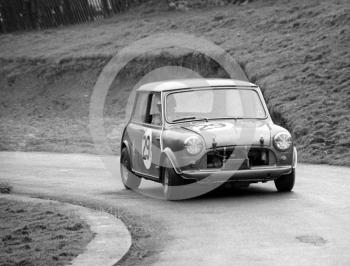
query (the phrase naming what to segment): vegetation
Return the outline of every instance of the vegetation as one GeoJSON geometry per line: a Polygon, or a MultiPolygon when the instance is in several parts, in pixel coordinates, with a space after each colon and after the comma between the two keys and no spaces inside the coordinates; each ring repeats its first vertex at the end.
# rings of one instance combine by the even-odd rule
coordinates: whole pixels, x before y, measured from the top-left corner
{"type": "Polygon", "coordinates": [[[15,31],[33,29],[42,29],[77,23],[99,20],[117,13],[124,11],[131,6],[137,5],[144,0],[140,0],[64,0],[16,0],[10,1],[4,0],[0,0],[0,33],[12,32],[15,31]]]}
{"type": "Polygon", "coordinates": [[[6,183],[0,183],[0,193],[5,194],[9,194],[12,190],[12,186],[10,184],[6,183]]]}
{"type": "Polygon", "coordinates": [[[9,200],[4,198],[0,198],[0,222],[1,226],[0,231],[0,265],[65,265],[81,253],[89,241],[92,239],[93,235],[86,223],[82,221],[72,213],[66,213],[60,210],[58,205],[54,204],[35,204],[9,200]]]}

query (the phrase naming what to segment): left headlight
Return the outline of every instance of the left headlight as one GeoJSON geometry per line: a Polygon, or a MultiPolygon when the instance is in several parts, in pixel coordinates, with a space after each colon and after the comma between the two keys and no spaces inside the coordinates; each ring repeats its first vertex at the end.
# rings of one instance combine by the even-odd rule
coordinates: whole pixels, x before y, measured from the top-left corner
{"type": "Polygon", "coordinates": [[[284,151],[288,149],[292,144],[292,139],[290,134],[286,132],[279,132],[281,133],[277,133],[274,137],[274,144],[277,149],[281,151],[284,151]]]}
{"type": "Polygon", "coordinates": [[[203,150],[204,144],[200,137],[194,136],[190,136],[192,137],[188,137],[185,141],[184,144],[187,152],[192,155],[196,155],[200,153],[203,150]]]}

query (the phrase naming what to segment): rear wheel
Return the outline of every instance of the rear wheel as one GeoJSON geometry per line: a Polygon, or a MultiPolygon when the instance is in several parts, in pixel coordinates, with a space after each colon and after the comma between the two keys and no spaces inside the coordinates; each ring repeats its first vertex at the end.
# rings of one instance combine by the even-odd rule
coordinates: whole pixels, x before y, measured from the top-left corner
{"type": "Polygon", "coordinates": [[[295,169],[293,169],[291,173],[286,175],[283,175],[274,181],[275,183],[276,189],[280,192],[288,192],[292,190],[294,186],[295,182],[295,169]]]}
{"type": "Polygon", "coordinates": [[[131,164],[129,155],[127,149],[124,147],[121,152],[120,163],[120,170],[122,182],[126,189],[130,189],[133,190],[138,188],[141,182],[141,178],[138,177],[131,172],[131,164]]]}

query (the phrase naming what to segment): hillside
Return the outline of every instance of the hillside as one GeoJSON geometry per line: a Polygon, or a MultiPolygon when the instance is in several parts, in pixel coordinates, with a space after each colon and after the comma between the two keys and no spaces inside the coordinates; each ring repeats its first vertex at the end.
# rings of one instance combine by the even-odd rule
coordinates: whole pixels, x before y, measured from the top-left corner
{"type": "MultiPolygon", "coordinates": [[[[247,74],[250,80],[261,87],[275,121],[291,130],[298,146],[301,161],[306,162],[350,165],[350,11],[347,0],[332,1],[320,0],[303,1],[299,0],[263,1],[258,0],[243,6],[232,5],[197,9],[186,11],[172,11],[157,1],[151,1],[122,15],[98,22],[42,31],[0,35],[0,150],[39,150],[65,152],[95,152],[87,126],[89,102],[93,86],[102,68],[115,53],[135,40],[157,33],[185,32],[211,40],[236,58],[247,74]]],[[[131,66],[115,81],[115,85],[109,94],[105,113],[106,130],[116,152],[123,123],[125,102],[128,92],[143,74],[156,67],[169,64],[190,66],[205,76],[223,76],[214,64],[192,54],[159,54],[148,58],[141,58],[131,66]],[[195,57],[199,60],[191,65],[195,57]]]]}

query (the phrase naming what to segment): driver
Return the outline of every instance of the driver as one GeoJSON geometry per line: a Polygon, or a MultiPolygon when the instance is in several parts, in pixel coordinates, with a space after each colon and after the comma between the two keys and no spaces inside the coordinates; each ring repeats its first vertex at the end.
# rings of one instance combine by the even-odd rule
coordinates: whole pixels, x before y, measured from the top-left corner
{"type": "Polygon", "coordinates": [[[155,125],[162,125],[161,108],[161,98],[159,94],[155,94],[154,96],[153,103],[154,103],[152,107],[153,109],[152,115],[152,119],[151,123],[155,125]]]}

